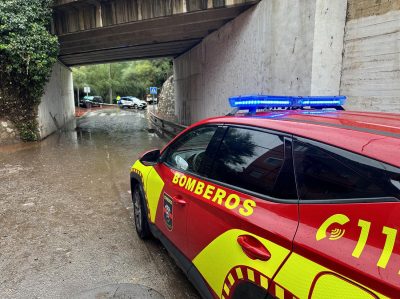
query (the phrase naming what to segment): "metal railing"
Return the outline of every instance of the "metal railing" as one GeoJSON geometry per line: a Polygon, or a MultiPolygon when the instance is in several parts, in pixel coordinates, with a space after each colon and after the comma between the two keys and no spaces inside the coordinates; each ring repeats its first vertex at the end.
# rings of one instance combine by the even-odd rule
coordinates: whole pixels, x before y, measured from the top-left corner
{"type": "Polygon", "coordinates": [[[162,133],[166,133],[172,136],[176,136],[177,135],[185,129],[188,127],[174,122],[163,119],[151,112],[149,112],[149,118],[151,123],[154,127],[162,133]]]}
{"type": "Polygon", "coordinates": [[[102,106],[111,106],[118,107],[118,105],[116,104],[104,103],[106,102],[101,103],[90,101],[85,101],[91,104],[102,106]]]}

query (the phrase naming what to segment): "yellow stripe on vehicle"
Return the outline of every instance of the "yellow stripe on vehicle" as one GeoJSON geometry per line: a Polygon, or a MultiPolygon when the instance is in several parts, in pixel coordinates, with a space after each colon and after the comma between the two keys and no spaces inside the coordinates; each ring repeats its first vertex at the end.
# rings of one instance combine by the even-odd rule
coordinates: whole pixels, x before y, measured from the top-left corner
{"type": "MultiPolygon", "coordinates": [[[[215,293],[220,294],[223,289],[225,277],[231,269],[238,265],[246,266],[254,269],[262,273],[268,277],[273,277],[278,268],[289,253],[289,250],[274,243],[245,231],[236,229],[232,229],[224,233],[218,237],[209,244],[194,258],[193,263],[206,280],[215,293]],[[254,236],[266,247],[271,254],[271,258],[267,261],[253,260],[248,257],[243,251],[237,241],[238,236],[247,234],[254,236]],[[225,254],[229,252],[228,256],[225,254]]],[[[236,271],[238,278],[243,278],[243,274],[240,269],[236,271]]],[[[248,275],[254,279],[254,272],[252,277],[247,271],[246,276],[248,275]]]]}
{"type": "Polygon", "coordinates": [[[164,187],[164,182],[152,166],[144,166],[138,159],[132,167],[132,171],[137,173],[137,172],[141,173],[142,183],[145,193],[149,215],[149,219],[153,224],[155,222],[157,209],[161,193],[164,187]]]}
{"type": "Polygon", "coordinates": [[[382,295],[362,286],[351,280],[333,272],[326,268],[293,252],[284,265],[275,277],[274,282],[282,286],[293,294],[298,298],[326,298],[335,299],[350,298],[354,299],[363,298],[368,299],[376,298],[375,295],[382,299],[385,298],[389,298],[382,295]]]}

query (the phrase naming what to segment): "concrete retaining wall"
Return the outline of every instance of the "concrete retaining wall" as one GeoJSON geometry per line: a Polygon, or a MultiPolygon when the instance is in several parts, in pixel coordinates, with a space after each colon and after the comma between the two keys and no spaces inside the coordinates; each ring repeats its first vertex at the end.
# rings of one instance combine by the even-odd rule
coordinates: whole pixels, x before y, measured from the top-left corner
{"type": "Polygon", "coordinates": [[[343,66],[340,93],[349,97],[349,101],[346,108],[354,110],[400,112],[400,0],[376,2],[378,1],[363,1],[363,8],[356,0],[350,0],[349,7],[348,21],[346,27],[343,66]]]}
{"type": "Polygon", "coordinates": [[[164,83],[162,87],[162,89],[159,96],[159,100],[157,114],[160,117],[166,120],[176,122],[175,113],[175,99],[174,80],[173,76],[170,76],[164,83]]]}
{"type": "Polygon", "coordinates": [[[74,119],[75,115],[75,110],[73,90],[73,86],[72,71],[59,62],[57,62],[53,67],[52,74],[50,80],[46,86],[45,92],[38,109],[38,119],[40,136],[42,139],[59,129],[74,119]]]}
{"type": "Polygon", "coordinates": [[[346,14],[346,1],[310,0],[306,1],[274,0],[264,0],[206,38],[197,46],[174,61],[176,99],[176,111],[179,121],[184,124],[189,124],[203,118],[226,113],[230,110],[227,100],[230,96],[244,94],[273,94],[290,95],[339,94],[344,29],[346,14]]]}

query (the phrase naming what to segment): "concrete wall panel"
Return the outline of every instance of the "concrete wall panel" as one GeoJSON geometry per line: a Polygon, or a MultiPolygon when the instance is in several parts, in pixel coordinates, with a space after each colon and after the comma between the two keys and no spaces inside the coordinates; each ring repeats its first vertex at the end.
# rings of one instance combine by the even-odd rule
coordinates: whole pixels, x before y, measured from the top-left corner
{"type": "Polygon", "coordinates": [[[230,96],[241,94],[306,94],[310,93],[312,50],[311,45],[313,40],[315,5],[310,1],[306,1],[301,4],[290,1],[268,1],[264,0],[254,7],[206,38],[202,43],[183,55],[175,59],[176,109],[180,121],[186,124],[214,115],[220,115],[226,113],[230,110],[227,100],[230,96]]]}
{"type": "Polygon", "coordinates": [[[347,108],[352,110],[375,111],[400,112],[400,10],[396,10],[385,14],[351,20],[346,24],[345,45],[341,84],[341,94],[349,96],[347,108]]]}
{"type": "Polygon", "coordinates": [[[209,116],[225,114],[230,110],[227,100],[230,96],[244,94],[269,94],[290,95],[339,94],[343,38],[346,13],[346,1],[311,0],[303,1],[293,1],[263,0],[257,5],[206,38],[197,46],[175,60],[176,111],[181,122],[188,124],[209,116]],[[334,23],[332,29],[326,22],[334,23]]]}
{"type": "Polygon", "coordinates": [[[73,91],[73,86],[72,71],[60,63],[58,61],[53,67],[52,74],[50,79],[46,86],[45,93],[38,108],[38,119],[40,135],[41,138],[45,138],[52,133],[61,128],[66,124],[74,119],[75,115],[75,111],[73,91]]]}
{"type": "Polygon", "coordinates": [[[370,16],[386,14],[387,13],[394,10],[400,10],[400,0],[348,0],[348,20],[351,20],[370,16]]]}

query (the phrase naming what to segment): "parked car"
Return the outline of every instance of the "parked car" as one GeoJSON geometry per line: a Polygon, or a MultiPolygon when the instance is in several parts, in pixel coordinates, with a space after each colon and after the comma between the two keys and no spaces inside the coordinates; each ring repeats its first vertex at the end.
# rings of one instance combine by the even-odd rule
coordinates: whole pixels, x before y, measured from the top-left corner
{"type": "Polygon", "coordinates": [[[103,98],[100,96],[85,96],[80,102],[80,106],[83,107],[88,108],[93,107],[97,107],[103,104],[104,102],[103,98]]]}
{"type": "Polygon", "coordinates": [[[123,109],[127,108],[132,109],[144,109],[147,107],[147,103],[146,102],[135,97],[127,96],[123,97],[120,97],[122,98],[118,101],[118,105],[123,109]]]}
{"type": "Polygon", "coordinates": [[[193,125],[180,134],[163,149],[146,152],[131,168],[131,186],[136,230],[140,238],[155,236],[162,242],[204,298],[327,298],[332,299],[355,298],[400,298],[400,237],[400,114],[343,111],[344,97],[295,97],[245,96],[231,98],[230,103],[235,109],[249,111],[205,120],[193,125]]]}

